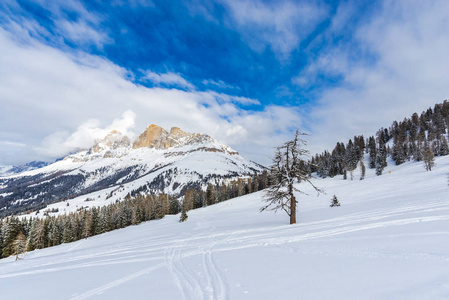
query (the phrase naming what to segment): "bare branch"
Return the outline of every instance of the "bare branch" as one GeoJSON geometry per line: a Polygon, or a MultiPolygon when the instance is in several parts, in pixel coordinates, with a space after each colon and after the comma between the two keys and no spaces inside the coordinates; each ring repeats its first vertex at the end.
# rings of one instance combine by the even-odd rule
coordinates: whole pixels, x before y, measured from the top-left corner
{"type": "Polygon", "coordinates": [[[303,182],[304,181],[308,183],[319,193],[325,193],[311,182],[310,167],[309,163],[302,157],[308,157],[309,151],[303,148],[307,143],[301,137],[307,135],[296,130],[294,139],[286,142],[282,145],[276,148],[275,154],[273,158],[273,163],[270,176],[273,182],[266,193],[266,199],[267,205],[261,208],[260,211],[268,210],[272,210],[276,211],[280,209],[284,210],[290,217],[290,224],[296,223],[296,207],[297,201],[294,195],[294,191],[303,194],[307,194],[294,187],[294,184],[303,182]]]}

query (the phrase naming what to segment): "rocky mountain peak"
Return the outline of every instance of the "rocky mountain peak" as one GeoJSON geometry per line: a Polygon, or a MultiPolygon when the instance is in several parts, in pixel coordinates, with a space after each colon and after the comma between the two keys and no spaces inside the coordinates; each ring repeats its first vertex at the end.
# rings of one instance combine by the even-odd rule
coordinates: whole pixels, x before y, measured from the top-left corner
{"type": "Polygon", "coordinates": [[[92,149],[94,153],[100,152],[101,151],[107,148],[112,150],[123,147],[128,147],[132,144],[130,140],[127,136],[116,130],[113,130],[105,136],[105,138],[96,143],[96,144],[92,149]]]}
{"type": "Polygon", "coordinates": [[[193,133],[187,133],[183,131],[177,127],[172,127],[169,132],[159,126],[152,124],[137,138],[133,145],[133,149],[144,148],[167,149],[171,147],[175,147],[212,140],[209,136],[203,134],[193,133]]]}
{"type": "Polygon", "coordinates": [[[133,149],[141,148],[145,147],[162,149],[166,149],[167,137],[169,133],[161,127],[154,124],[151,124],[136,140],[133,145],[133,149]]]}

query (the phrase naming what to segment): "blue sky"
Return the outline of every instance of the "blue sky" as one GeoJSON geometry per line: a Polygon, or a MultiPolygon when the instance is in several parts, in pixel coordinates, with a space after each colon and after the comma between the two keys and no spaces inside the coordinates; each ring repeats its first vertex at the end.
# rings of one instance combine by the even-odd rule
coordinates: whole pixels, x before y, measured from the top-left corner
{"type": "Polygon", "coordinates": [[[152,122],[165,127],[178,126],[189,132],[205,132],[228,144],[246,156],[260,163],[268,164],[273,147],[289,138],[295,128],[310,133],[309,146],[313,153],[332,147],[338,141],[345,141],[357,134],[372,135],[378,128],[389,126],[393,120],[409,116],[447,98],[449,73],[447,56],[449,25],[449,5],[444,1],[265,1],[256,0],[182,1],[21,1],[5,0],[0,5],[0,118],[0,164],[16,164],[36,159],[50,160],[91,145],[115,126],[134,138],[152,122]]]}

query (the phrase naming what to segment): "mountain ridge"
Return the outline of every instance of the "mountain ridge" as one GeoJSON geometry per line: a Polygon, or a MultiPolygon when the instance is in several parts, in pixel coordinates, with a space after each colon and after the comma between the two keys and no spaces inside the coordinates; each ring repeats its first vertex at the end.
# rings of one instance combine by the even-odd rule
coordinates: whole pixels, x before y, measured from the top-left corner
{"type": "Polygon", "coordinates": [[[133,186],[126,186],[127,193],[166,193],[181,197],[188,188],[203,189],[210,184],[216,185],[245,176],[250,176],[263,170],[263,166],[247,160],[241,156],[236,151],[205,134],[187,133],[176,127],[171,128],[170,132],[152,123],[142,134],[144,138],[137,138],[134,143],[125,135],[116,130],[110,132],[89,149],[80,151],[42,168],[6,177],[0,177],[0,215],[6,215],[44,207],[48,204],[136,181],[133,186]]]}

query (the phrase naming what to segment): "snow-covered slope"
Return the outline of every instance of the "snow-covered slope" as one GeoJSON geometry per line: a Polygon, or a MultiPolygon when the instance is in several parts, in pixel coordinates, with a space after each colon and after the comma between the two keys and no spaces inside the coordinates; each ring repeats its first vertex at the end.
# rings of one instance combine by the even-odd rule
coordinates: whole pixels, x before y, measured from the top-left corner
{"type": "Polygon", "coordinates": [[[49,164],[50,163],[39,161],[33,161],[22,165],[10,166],[0,166],[0,177],[4,177],[11,176],[28,171],[34,170],[40,168],[41,168],[49,164]]]}
{"type": "Polygon", "coordinates": [[[436,158],[436,167],[429,173],[424,170],[422,163],[409,162],[397,167],[390,167],[384,175],[377,177],[369,169],[365,180],[344,181],[341,177],[314,180],[316,184],[328,193],[319,197],[307,186],[298,187],[311,195],[297,195],[299,202],[298,225],[288,225],[286,213],[258,212],[262,204],[263,191],[190,212],[188,222],[178,223],[179,216],[166,216],[163,220],[152,221],[68,244],[27,253],[22,260],[14,261],[13,257],[0,260],[0,289],[2,299],[238,299],[449,299],[449,157],[436,158]],[[338,197],[341,207],[329,207],[333,194],[338,197]]]}
{"type": "Polygon", "coordinates": [[[262,170],[261,166],[242,157],[236,151],[206,135],[186,133],[175,127],[169,132],[155,125],[151,125],[132,145],[129,138],[116,131],[110,133],[90,149],[76,153],[45,167],[8,177],[0,178],[0,215],[8,215],[33,208],[37,209],[49,204],[76,197],[80,199],[95,198],[98,203],[94,205],[103,205],[107,202],[123,199],[128,193],[134,194],[139,191],[147,193],[164,193],[183,195],[187,187],[205,188],[209,183],[218,184],[225,180],[234,180],[239,177],[253,174],[262,170]],[[111,190],[114,197],[110,199],[111,190]]]}

